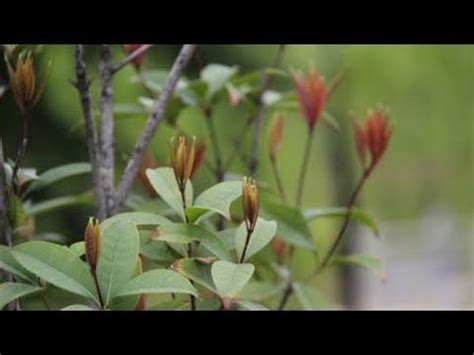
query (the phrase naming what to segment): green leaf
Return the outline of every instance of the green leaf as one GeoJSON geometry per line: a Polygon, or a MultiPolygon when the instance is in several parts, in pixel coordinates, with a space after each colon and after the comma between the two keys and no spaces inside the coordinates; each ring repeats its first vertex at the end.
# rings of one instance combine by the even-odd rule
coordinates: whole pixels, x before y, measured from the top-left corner
{"type": "Polygon", "coordinates": [[[32,283],[35,283],[35,276],[26,269],[19,263],[16,260],[11,254],[12,249],[6,246],[0,245],[0,268],[14,275],[19,277],[24,280],[26,280],[32,283]]]}
{"type": "Polygon", "coordinates": [[[217,291],[212,278],[211,271],[211,264],[202,262],[197,259],[188,258],[177,260],[172,266],[173,270],[181,274],[187,278],[193,281],[214,293],[217,293],[217,291]]]}
{"type": "Polygon", "coordinates": [[[230,221],[231,218],[229,209],[232,202],[242,195],[242,181],[225,181],[215,185],[201,193],[196,199],[192,208],[194,209],[198,209],[198,212],[192,215],[194,221],[198,223],[201,216],[208,211],[212,211],[218,213],[230,221]]]}
{"type": "Polygon", "coordinates": [[[140,231],[140,254],[149,259],[157,262],[164,263],[170,263],[176,259],[180,258],[180,254],[179,254],[171,247],[166,242],[157,240],[150,240],[150,234],[154,232],[144,231],[140,231]]]}
{"type": "Polygon", "coordinates": [[[89,173],[91,172],[91,167],[90,163],[72,163],[53,168],[39,175],[39,179],[33,182],[28,188],[25,192],[25,195],[44,188],[56,182],[69,177],[89,173]]]}
{"type": "Polygon", "coordinates": [[[105,220],[101,223],[101,231],[103,231],[110,226],[118,221],[122,221],[125,220],[135,224],[138,226],[156,226],[164,224],[171,223],[170,220],[157,214],[148,212],[126,212],[124,213],[120,213],[109,218],[105,220]]]}
{"type": "Polygon", "coordinates": [[[237,264],[226,261],[217,261],[212,264],[211,273],[213,280],[219,295],[224,298],[234,298],[247,283],[253,275],[255,268],[252,264],[237,264]]]}
{"type": "MultiPolygon", "coordinates": [[[[304,212],[304,216],[307,221],[309,221],[320,218],[345,218],[348,212],[348,207],[334,207],[332,208],[317,208],[306,210],[304,212]]],[[[379,231],[374,219],[370,215],[363,211],[357,208],[353,207],[350,214],[350,220],[366,226],[372,230],[376,237],[379,237],[379,231]]]]}
{"type": "MultiPolygon", "coordinates": [[[[156,191],[165,202],[179,214],[183,221],[186,221],[186,219],[181,196],[178,185],[176,181],[174,173],[171,168],[165,167],[167,168],[147,169],[146,174],[151,184],[156,191]]],[[[185,192],[187,205],[191,207],[193,197],[192,186],[189,180],[185,192]]]]}
{"type": "Polygon", "coordinates": [[[352,255],[334,256],[331,263],[333,265],[342,265],[355,266],[367,269],[373,271],[378,276],[383,278],[385,276],[382,262],[377,258],[369,255],[357,254],[352,255]]]}
{"type": "Polygon", "coordinates": [[[236,66],[232,67],[220,64],[210,64],[205,67],[201,70],[200,76],[201,80],[207,83],[208,87],[207,98],[210,99],[214,96],[215,93],[224,87],[227,82],[231,79],[231,77],[237,73],[238,69],[236,66]]]}
{"type": "Polygon", "coordinates": [[[217,257],[224,260],[230,260],[230,255],[224,243],[214,234],[208,231],[201,226],[189,224],[167,224],[159,227],[158,231],[160,235],[158,239],[165,241],[184,244],[190,243],[193,241],[200,241],[201,245],[217,257]]]}
{"type": "Polygon", "coordinates": [[[0,284],[0,310],[4,308],[7,304],[13,301],[18,298],[41,290],[41,288],[36,286],[26,284],[10,282],[0,284]]]}
{"type": "Polygon", "coordinates": [[[294,283],[293,286],[294,292],[297,299],[305,311],[306,310],[314,310],[329,309],[330,305],[326,298],[318,289],[311,287],[298,283],[294,283]]]}
{"type": "Polygon", "coordinates": [[[266,300],[279,294],[285,287],[285,283],[276,284],[272,282],[264,281],[251,281],[239,292],[238,297],[240,299],[254,301],[258,302],[266,300]]]}
{"type": "Polygon", "coordinates": [[[101,231],[101,250],[96,272],[103,300],[105,306],[108,306],[111,300],[115,297],[117,293],[131,278],[135,273],[138,261],[139,247],[139,238],[137,228],[132,222],[125,220],[119,220],[101,231]]]}
{"type": "Polygon", "coordinates": [[[117,296],[137,295],[144,294],[176,293],[190,294],[198,297],[197,291],[187,279],[178,273],[170,270],[152,270],[139,275],[132,279],[117,293],[117,296]]]}
{"type": "Polygon", "coordinates": [[[25,209],[26,215],[30,216],[34,216],[46,213],[59,208],[68,207],[76,205],[93,205],[93,196],[92,192],[88,192],[80,195],[70,196],[66,196],[52,199],[35,204],[26,204],[25,209]]]}
{"type": "Polygon", "coordinates": [[[62,308],[61,311],[93,311],[98,310],[88,306],[79,304],[74,304],[76,305],[72,305],[62,308]]]}
{"type": "MultiPolygon", "coordinates": [[[[258,218],[255,228],[249,239],[247,251],[246,252],[244,261],[247,260],[266,246],[271,240],[274,237],[277,230],[277,223],[273,221],[267,221],[262,218],[258,218]]],[[[244,249],[247,236],[247,231],[245,223],[242,223],[239,227],[236,232],[235,239],[235,244],[237,254],[239,261],[244,249]]]]}
{"type": "Polygon", "coordinates": [[[78,256],[68,249],[62,246],[47,242],[39,241],[34,241],[17,245],[12,252],[13,256],[23,267],[52,285],[70,292],[96,301],[96,291],[92,277],[86,265],[80,260],[78,256]]]}
{"type": "Polygon", "coordinates": [[[189,301],[185,300],[175,300],[167,302],[162,302],[158,304],[152,306],[147,309],[148,310],[156,311],[167,310],[179,311],[182,310],[189,310],[189,301]]]}
{"type": "Polygon", "coordinates": [[[73,244],[69,246],[69,249],[75,254],[79,257],[83,256],[85,253],[85,243],[84,241],[80,241],[80,242],[73,243],[73,244]]]}
{"type": "Polygon", "coordinates": [[[239,301],[237,302],[238,310],[257,311],[266,311],[270,310],[270,309],[260,304],[254,302],[248,301],[239,301]]]}
{"type": "Polygon", "coordinates": [[[229,251],[235,249],[235,237],[237,229],[238,228],[231,228],[220,231],[216,233],[219,238],[223,241],[226,247],[229,251]]]}
{"type": "Polygon", "coordinates": [[[276,234],[287,243],[293,245],[310,250],[314,250],[314,242],[309,228],[300,210],[296,208],[271,201],[266,200],[262,201],[261,216],[268,219],[274,219],[277,223],[277,230],[276,234]]]}

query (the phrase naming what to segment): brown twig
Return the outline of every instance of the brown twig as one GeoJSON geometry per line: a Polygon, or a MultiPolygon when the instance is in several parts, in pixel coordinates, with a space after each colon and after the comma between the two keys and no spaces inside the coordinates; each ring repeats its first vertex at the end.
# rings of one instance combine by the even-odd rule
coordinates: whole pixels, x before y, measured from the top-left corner
{"type": "Polygon", "coordinates": [[[92,168],[92,172],[93,186],[95,198],[95,214],[100,221],[106,218],[105,202],[100,183],[100,160],[97,133],[94,120],[91,100],[89,88],[90,86],[90,81],[87,77],[86,65],[84,57],[84,53],[83,46],[79,44],[74,46],[76,80],[73,84],[77,90],[79,95],[82,110],[85,122],[85,126],[88,149],[92,168]]]}
{"type": "Polygon", "coordinates": [[[240,264],[242,264],[245,259],[246,254],[248,247],[251,235],[252,235],[253,231],[254,230],[247,229],[247,234],[243,251],[239,261],[240,264]]]}
{"type": "Polygon", "coordinates": [[[100,50],[99,69],[101,89],[100,96],[100,104],[101,124],[99,137],[100,161],[100,167],[101,187],[104,194],[106,210],[106,217],[110,216],[114,209],[114,129],[113,106],[113,96],[111,60],[112,56],[110,45],[103,45],[100,50]]]}
{"type": "Polygon", "coordinates": [[[151,114],[148,119],[145,127],[135,146],[124,172],[116,193],[113,213],[116,213],[124,203],[137,174],[143,155],[151,141],[162,118],[168,103],[171,98],[177,83],[183,71],[196,49],[197,45],[184,45],[177,57],[172,67],[168,78],[159,98],[156,102],[151,114]]]}
{"type": "Polygon", "coordinates": [[[111,73],[114,74],[134,60],[137,57],[144,53],[154,45],[142,45],[137,49],[122,60],[118,63],[114,65],[111,66],[111,73]]]}

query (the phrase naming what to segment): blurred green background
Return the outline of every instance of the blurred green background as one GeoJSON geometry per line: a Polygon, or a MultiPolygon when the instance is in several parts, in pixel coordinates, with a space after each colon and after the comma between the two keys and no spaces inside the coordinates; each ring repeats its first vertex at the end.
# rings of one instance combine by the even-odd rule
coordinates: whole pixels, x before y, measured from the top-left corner
{"type": "MultiPolygon", "coordinates": [[[[282,67],[286,69],[307,69],[313,65],[329,81],[343,68],[344,77],[328,106],[328,110],[337,120],[341,128],[338,132],[325,124],[318,124],[305,188],[304,207],[336,206],[351,189],[358,171],[350,123],[352,114],[362,120],[369,108],[381,103],[389,107],[395,131],[387,153],[363,193],[363,206],[381,222],[384,239],[397,238],[410,246],[415,236],[410,234],[384,236],[383,222],[419,221],[435,207],[440,206],[459,228],[457,235],[446,235],[447,240],[462,247],[465,263],[463,269],[471,279],[470,291],[472,296],[472,274],[474,178],[474,46],[356,45],[287,45],[282,67]]],[[[70,162],[87,161],[88,157],[78,96],[68,79],[74,79],[73,48],[69,45],[46,45],[34,60],[40,74],[45,72],[48,61],[52,60],[52,68],[43,99],[32,113],[31,138],[26,160],[28,166],[36,167],[39,171],[70,162]]],[[[240,73],[269,66],[273,61],[278,46],[264,45],[212,45],[198,48],[202,64],[219,63],[238,66],[240,73]]],[[[288,193],[294,198],[306,131],[302,118],[295,112],[286,115],[286,131],[279,158],[279,164],[288,193]]],[[[93,212],[86,207],[75,207],[49,214],[35,220],[38,233],[53,231],[66,235],[72,241],[79,240],[87,217],[93,212]]],[[[245,122],[246,116],[243,107],[231,109],[223,102],[216,105],[215,118],[223,156],[231,154],[236,133],[245,122]]],[[[117,174],[121,171],[147,117],[138,116],[116,117],[116,148],[117,174]]],[[[6,93],[0,100],[0,130],[8,157],[14,157],[18,146],[21,121],[10,94],[6,93]]],[[[114,82],[114,98],[116,103],[133,103],[146,92],[138,85],[129,82],[134,72],[132,67],[120,71],[114,82]]],[[[147,53],[145,69],[169,68],[180,46],[158,45],[147,53]]],[[[37,200],[81,192],[90,182],[89,176],[56,185],[36,196],[37,200]]],[[[179,118],[179,126],[203,139],[208,140],[203,116],[194,109],[186,109],[179,118]]],[[[161,163],[167,162],[169,138],[175,131],[162,123],[152,143],[152,151],[161,163]]],[[[275,186],[267,152],[267,122],[266,118],[258,178],[275,186]]],[[[93,78],[92,95],[98,109],[97,46],[86,46],[89,74],[93,78]]],[[[330,241],[327,236],[334,226],[330,223],[313,223],[315,237],[323,249],[330,241]]],[[[195,178],[196,189],[201,190],[214,182],[213,176],[203,167],[195,178]]],[[[304,273],[313,261],[302,252],[295,265],[299,273],[304,273]]],[[[290,90],[293,82],[279,78],[274,83],[275,89],[290,90]]],[[[198,76],[198,66],[192,61],[186,72],[188,79],[198,76]]],[[[245,166],[236,159],[231,171],[245,173],[245,166]]],[[[114,50],[114,61],[123,57],[122,49],[117,45],[114,50]]],[[[0,65],[0,82],[6,82],[5,67],[0,65]]],[[[250,148],[250,135],[243,142],[250,148]]]]}

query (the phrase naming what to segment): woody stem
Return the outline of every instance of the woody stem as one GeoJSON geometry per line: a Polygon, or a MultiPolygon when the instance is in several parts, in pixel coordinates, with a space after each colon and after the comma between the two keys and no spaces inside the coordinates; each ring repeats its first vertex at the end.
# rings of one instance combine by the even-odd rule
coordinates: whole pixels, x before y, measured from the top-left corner
{"type": "Polygon", "coordinates": [[[94,285],[95,285],[99,300],[99,304],[101,309],[105,308],[104,307],[104,304],[100,289],[96,273],[96,271],[91,269],[91,273],[93,277],[94,285]]]}

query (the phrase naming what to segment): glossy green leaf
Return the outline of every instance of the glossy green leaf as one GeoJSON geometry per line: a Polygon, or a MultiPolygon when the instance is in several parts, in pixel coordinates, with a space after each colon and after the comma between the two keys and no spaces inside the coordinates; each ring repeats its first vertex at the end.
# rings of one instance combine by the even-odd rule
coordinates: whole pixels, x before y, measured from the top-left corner
{"type": "Polygon", "coordinates": [[[28,280],[31,283],[35,283],[36,277],[20,264],[11,254],[12,250],[11,248],[1,245],[0,246],[0,268],[24,280],[28,280]]]}
{"type": "Polygon", "coordinates": [[[96,300],[96,291],[92,277],[86,265],[80,260],[78,256],[67,248],[52,243],[40,241],[33,241],[17,245],[12,252],[13,257],[25,268],[47,282],[57,287],[78,295],[94,300],[96,300]]]}
{"type": "MultiPolygon", "coordinates": [[[[305,210],[304,213],[305,219],[308,221],[314,220],[320,218],[342,218],[346,217],[348,211],[347,207],[336,207],[332,208],[317,208],[305,210]]],[[[351,211],[350,216],[350,220],[358,223],[364,225],[372,230],[375,236],[379,237],[379,232],[376,224],[374,219],[370,215],[363,211],[359,209],[354,207],[351,211]]]]}
{"type": "Polygon", "coordinates": [[[155,213],[145,212],[126,212],[117,214],[101,222],[101,231],[103,231],[110,226],[118,221],[128,221],[138,226],[156,226],[172,222],[170,220],[155,213]]]}
{"type": "Polygon", "coordinates": [[[163,241],[150,239],[150,235],[155,232],[145,231],[140,231],[140,254],[149,259],[161,263],[170,263],[175,260],[181,257],[179,253],[174,250],[169,244],[163,241]]]}
{"type": "Polygon", "coordinates": [[[211,271],[211,275],[219,295],[224,298],[233,298],[238,294],[251,278],[254,272],[255,268],[252,264],[237,264],[226,261],[217,261],[212,264],[211,271]]]}
{"type": "Polygon", "coordinates": [[[310,250],[314,250],[314,243],[311,232],[300,210],[297,208],[267,200],[262,201],[261,216],[265,218],[275,220],[277,223],[277,230],[276,234],[287,243],[293,245],[310,250]]]}
{"type": "MultiPolygon", "coordinates": [[[[172,208],[176,211],[183,221],[186,221],[186,218],[183,206],[182,198],[175,177],[173,170],[170,168],[164,167],[166,168],[150,169],[146,170],[146,174],[152,186],[163,200],[172,208]]],[[[188,206],[192,206],[193,195],[191,183],[188,181],[186,188],[186,203],[188,206]]]]}
{"type": "Polygon", "coordinates": [[[139,238],[137,228],[132,222],[125,220],[119,220],[101,231],[101,251],[96,271],[99,285],[104,303],[107,306],[117,293],[133,276],[137,266],[139,250],[139,238]]]}
{"type": "Polygon", "coordinates": [[[152,270],[139,275],[132,279],[125,285],[122,288],[117,294],[117,296],[148,294],[173,293],[191,294],[197,297],[198,295],[197,291],[185,277],[176,272],[169,270],[152,270]]]}
{"type": "Polygon", "coordinates": [[[295,295],[299,303],[300,303],[304,310],[318,310],[329,309],[330,305],[326,298],[317,288],[311,287],[298,283],[294,283],[293,287],[295,295]]]}
{"type": "Polygon", "coordinates": [[[61,208],[68,207],[76,205],[93,205],[93,196],[92,192],[88,192],[83,194],[71,196],[66,196],[52,199],[41,202],[34,204],[26,204],[25,209],[26,215],[31,216],[35,216],[49,212],[61,208]]]}
{"type": "Polygon", "coordinates": [[[84,241],[81,241],[79,242],[74,243],[68,247],[73,252],[79,257],[85,255],[85,243],[84,241]]]}
{"type": "Polygon", "coordinates": [[[238,297],[241,300],[246,300],[260,302],[275,296],[279,295],[285,287],[285,283],[276,284],[272,282],[264,281],[251,281],[239,292],[238,297]]]}
{"type": "Polygon", "coordinates": [[[61,311],[93,311],[98,310],[88,306],[79,304],[74,304],[76,305],[72,305],[62,308],[61,311]]]}
{"type": "Polygon", "coordinates": [[[251,311],[266,311],[270,310],[270,309],[260,304],[250,301],[245,301],[241,300],[237,302],[237,304],[238,310],[251,311]]]}
{"type": "Polygon", "coordinates": [[[159,235],[159,240],[177,243],[186,244],[190,243],[193,241],[200,241],[201,245],[217,257],[224,260],[230,260],[230,255],[224,243],[218,237],[201,226],[189,224],[166,224],[168,225],[163,225],[158,228],[159,235]]]}
{"type": "Polygon", "coordinates": [[[176,261],[172,266],[173,270],[177,272],[214,293],[217,293],[217,291],[212,278],[211,271],[211,263],[204,263],[196,259],[188,258],[184,258],[176,261]]]}
{"type": "Polygon", "coordinates": [[[354,254],[352,255],[348,255],[334,256],[331,263],[333,265],[342,265],[355,266],[367,269],[373,271],[376,275],[380,277],[384,277],[384,270],[382,262],[377,258],[373,256],[360,254],[354,254]]]}
{"type": "Polygon", "coordinates": [[[231,77],[237,73],[238,69],[237,67],[232,67],[220,64],[209,64],[201,71],[200,76],[201,80],[208,84],[208,90],[207,95],[209,100],[216,92],[223,88],[227,82],[231,79],[231,77]]]}
{"type": "Polygon", "coordinates": [[[41,290],[41,288],[33,285],[18,283],[11,282],[8,282],[0,284],[0,310],[4,308],[8,304],[13,301],[21,297],[41,290]]]}
{"type": "MultiPolygon", "coordinates": [[[[267,221],[262,218],[258,218],[255,228],[249,239],[248,245],[244,261],[247,260],[266,246],[271,240],[274,237],[277,230],[277,223],[273,221],[267,221]]],[[[236,232],[235,239],[235,243],[238,260],[240,260],[241,255],[242,255],[247,237],[247,230],[244,222],[239,227],[236,232]]]]}
{"type": "Polygon", "coordinates": [[[201,213],[193,215],[193,221],[198,222],[201,216],[208,211],[212,211],[220,214],[229,220],[231,219],[229,210],[231,203],[241,196],[242,192],[242,181],[225,181],[215,185],[201,193],[196,199],[194,203],[193,208],[200,210],[201,213]]]}
{"type": "Polygon", "coordinates": [[[46,187],[58,181],[74,176],[90,173],[91,171],[91,167],[90,163],[72,163],[60,166],[59,166],[46,171],[38,176],[38,180],[32,182],[30,186],[26,190],[25,194],[28,194],[37,191],[46,187]]]}

